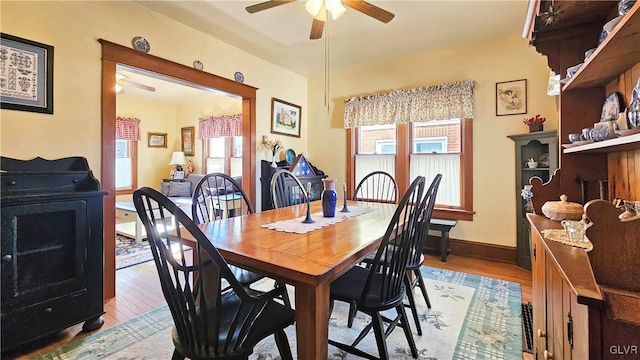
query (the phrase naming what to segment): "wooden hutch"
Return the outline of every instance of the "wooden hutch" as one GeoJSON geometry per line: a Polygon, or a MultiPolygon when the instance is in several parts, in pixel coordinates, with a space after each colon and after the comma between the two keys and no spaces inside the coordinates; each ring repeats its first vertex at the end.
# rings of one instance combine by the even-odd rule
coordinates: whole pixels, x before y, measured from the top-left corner
{"type": "Polygon", "coordinates": [[[640,355],[640,249],[640,220],[622,222],[617,218],[621,212],[610,203],[612,199],[640,200],[640,133],[565,149],[561,145],[568,143],[568,135],[593,126],[598,121],[607,95],[614,92],[622,93],[627,107],[633,90],[640,76],[640,2],[636,2],[588,59],[584,60],[586,51],[597,45],[604,23],[618,16],[618,1],[549,1],[531,0],[524,32],[538,52],[547,56],[549,67],[564,78],[568,67],[584,62],[583,66],[563,85],[559,100],[559,169],[548,183],[533,179],[533,201],[536,214],[527,215],[531,227],[532,243],[531,247],[533,284],[534,354],[537,359],[638,359],[640,355]],[[561,227],[559,223],[539,215],[544,202],[557,200],[561,194],[566,194],[570,200],[578,202],[585,198],[585,212],[593,224],[586,233],[593,246],[590,252],[545,239],[541,230],[561,227]],[[607,198],[601,201],[597,181],[607,180],[607,198]]]}

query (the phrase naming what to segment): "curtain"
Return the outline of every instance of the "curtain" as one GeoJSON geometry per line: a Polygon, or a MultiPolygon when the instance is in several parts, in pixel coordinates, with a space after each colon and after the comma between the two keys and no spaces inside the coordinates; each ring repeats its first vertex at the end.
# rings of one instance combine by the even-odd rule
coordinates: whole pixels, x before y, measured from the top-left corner
{"type": "Polygon", "coordinates": [[[420,122],[435,120],[445,120],[457,118],[465,119],[474,117],[473,98],[473,91],[476,81],[468,80],[452,83],[447,83],[434,86],[393,91],[385,94],[377,94],[366,96],[354,97],[345,101],[344,128],[349,128],[367,125],[379,125],[397,123],[420,122]]]}
{"type": "Polygon", "coordinates": [[[205,118],[199,118],[199,130],[198,139],[202,140],[216,137],[231,136],[242,136],[242,114],[233,114],[235,115],[212,116],[205,118]]]}
{"type": "Polygon", "coordinates": [[[140,119],[134,118],[128,118],[117,116],[116,119],[116,139],[121,140],[137,141],[141,140],[140,131],[140,119]]]}
{"type": "Polygon", "coordinates": [[[385,171],[393,176],[395,173],[395,154],[387,154],[383,155],[355,155],[355,186],[368,174],[374,171],[385,171]]]}
{"type": "Polygon", "coordinates": [[[430,184],[434,177],[439,173],[443,175],[436,198],[436,204],[457,206],[461,206],[460,193],[461,186],[460,171],[460,154],[412,154],[410,157],[410,179],[413,179],[420,174],[426,178],[426,183],[430,184]]]}

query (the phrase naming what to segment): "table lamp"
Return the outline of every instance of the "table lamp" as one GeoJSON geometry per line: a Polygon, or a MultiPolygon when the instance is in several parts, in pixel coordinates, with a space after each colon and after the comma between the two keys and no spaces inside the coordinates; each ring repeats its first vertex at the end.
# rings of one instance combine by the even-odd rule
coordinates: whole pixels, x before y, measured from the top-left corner
{"type": "Polygon", "coordinates": [[[182,165],[185,165],[187,162],[185,158],[184,152],[180,151],[177,151],[172,153],[172,157],[170,162],[169,165],[175,165],[175,167],[171,174],[172,179],[173,178],[173,174],[178,171],[183,171],[182,165]]]}

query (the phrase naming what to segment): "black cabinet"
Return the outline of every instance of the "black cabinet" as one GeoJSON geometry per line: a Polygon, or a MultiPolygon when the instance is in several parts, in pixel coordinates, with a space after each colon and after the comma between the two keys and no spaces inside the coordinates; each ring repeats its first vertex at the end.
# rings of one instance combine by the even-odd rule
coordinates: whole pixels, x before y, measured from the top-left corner
{"type": "MultiPolygon", "coordinates": [[[[278,163],[279,166],[275,168],[271,167],[271,162],[263,160],[261,162],[261,197],[262,205],[261,210],[263,211],[273,209],[273,207],[270,182],[273,175],[277,170],[284,169],[289,169],[289,166],[280,166],[287,163],[286,162],[278,163]]],[[[329,177],[326,175],[314,175],[312,176],[297,176],[306,190],[307,183],[311,181],[311,201],[320,200],[322,191],[324,190],[322,179],[329,177]]]]}
{"type": "Polygon", "coordinates": [[[84,330],[95,330],[103,324],[103,209],[103,197],[108,193],[99,190],[99,182],[93,177],[85,158],[76,157],[49,161],[40,158],[25,161],[1,157],[2,174],[0,187],[1,217],[1,344],[3,352],[19,345],[84,321],[84,330]]]}
{"type": "Polygon", "coordinates": [[[557,130],[551,130],[514,135],[509,136],[515,143],[516,179],[515,190],[517,221],[517,264],[521,267],[531,270],[530,239],[530,225],[526,218],[526,212],[533,212],[533,205],[523,198],[521,191],[526,185],[530,185],[530,179],[533,177],[541,178],[544,184],[548,181],[558,167],[558,155],[557,130]],[[534,160],[535,168],[529,165],[530,160],[534,160]]]}

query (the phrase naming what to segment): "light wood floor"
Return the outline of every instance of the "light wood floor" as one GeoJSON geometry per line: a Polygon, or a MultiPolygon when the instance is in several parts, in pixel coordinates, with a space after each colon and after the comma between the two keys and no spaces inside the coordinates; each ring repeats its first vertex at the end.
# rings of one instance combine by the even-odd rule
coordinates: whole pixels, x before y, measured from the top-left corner
{"type": "MultiPolygon", "coordinates": [[[[4,355],[2,359],[31,359],[37,356],[51,351],[69,342],[106,329],[151,310],[165,303],[160,287],[154,263],[149,262],[116,271],[116,297],[105,302],[105,323],[99,330],[89,333],[82,333],[81,324],[71,327],[53,336],[41,340],[15,350],[4,355]]],[[[523,302],[531,302],[531,272],[514,265],[450,255],[445,264],[439,260],[439,256],[426,255],[425,264],[430,266],[443,268],[496,278],[520,283],[522,287],[523,302]]],[[[530,354],[524,353],[524,360],[533,359],[530,354]]]]}

